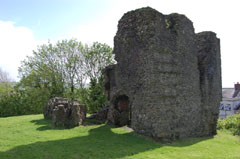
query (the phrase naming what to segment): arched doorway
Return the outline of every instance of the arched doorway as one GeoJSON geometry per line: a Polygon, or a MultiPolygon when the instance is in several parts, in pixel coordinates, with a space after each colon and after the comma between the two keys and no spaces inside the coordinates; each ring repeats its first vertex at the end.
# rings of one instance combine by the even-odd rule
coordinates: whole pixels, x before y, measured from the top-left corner
{"type": "Polygon", "coordinates": [[[115,108],[119,113],[118,119],[116,123],[117,126],[122,126],[126,125],[130,126],[131,122],[131,109],[129,99],[129,97],[125,95],[121,95],[117,97],[114,103],[115,108]]]}

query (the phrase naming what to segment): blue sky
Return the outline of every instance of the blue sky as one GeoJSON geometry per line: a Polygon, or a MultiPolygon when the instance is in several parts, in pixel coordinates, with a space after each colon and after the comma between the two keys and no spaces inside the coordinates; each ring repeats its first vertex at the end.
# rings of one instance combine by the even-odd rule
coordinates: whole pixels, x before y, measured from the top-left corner
{"type": "Polygon", "coordinates": [[[13,79],[18,80],[18,69],[21,61],[32,54],[32,50],[36,50],[37,46],[48,42],[49,39],[53,43],[59,40],[75,38],[84,43],[90,43],[97,41],[108,44],[113,47],[113,38],[117,30],[118,20],[128,11],[143,7],[149,6],[164,14],[176,13],[185,14],[188,18],[192,20],[195,28],[195,32],[208,31],[213,31],[217,33],[217,37],[221,39],[222,71],[223,87],[233,87],[234,82],[240,81],[240,74],[237,67],[240,57],[239,45],[240,27],[239,14],[240,16],[239,0],[198,0],[200,1],[188,0],[103,0],[0,0],[0,67],[4,70],[8,72],[13,79]]]}
{"type": "Polygon", "coordinates": [[[46,40],[46,38],[56,39],[61,36],[62,36],[68,31],[74,28],[74,26],[81,25],[85,25],[92,21],[100,18],[106,14],[110,6],[108,4],[110,3],[104,3],[100,0],[1,0],[0,4],[0,20],[5,21],[11,21],[15,22],[15,26],[25,26],[32,30],[36,39],[39,40],[46,40]]]}

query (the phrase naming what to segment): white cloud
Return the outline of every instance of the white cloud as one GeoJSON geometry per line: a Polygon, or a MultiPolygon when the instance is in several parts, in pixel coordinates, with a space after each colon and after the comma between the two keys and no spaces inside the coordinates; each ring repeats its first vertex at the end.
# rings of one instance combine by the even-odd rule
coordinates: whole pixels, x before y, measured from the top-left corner
{"type": "Polygon", "coordinates": [[[36,49],[37,43],[37,42],[34,38],[33,33],[29,28],[20,26],[14,26],[14,22],[8,22],[0,21],[0,67],[4,70],[8,72],[13,79],[17,80],[18,70],[19,65],[20,67],[20,61],[21,61],[26,58],[27,55],[31,55],[32,54],[32,50],[36,49]]]}

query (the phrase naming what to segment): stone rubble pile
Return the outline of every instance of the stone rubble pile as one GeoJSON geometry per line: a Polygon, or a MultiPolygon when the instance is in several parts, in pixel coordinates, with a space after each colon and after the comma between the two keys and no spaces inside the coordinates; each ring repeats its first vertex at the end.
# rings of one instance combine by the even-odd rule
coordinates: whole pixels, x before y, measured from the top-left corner
{"type": "Polygon", "coordinates": [[[51,119],[53,123],[54,124],[58,126],[72,127],[82,125],[86,117],[87,109],[85,105],[79,104],[79,102],[75,100],[72,105],[68,99],[59,97],[55,97],[55,98],[50,99],[47,103],[43,111],[44,117],[46,119],[51,119]]]}

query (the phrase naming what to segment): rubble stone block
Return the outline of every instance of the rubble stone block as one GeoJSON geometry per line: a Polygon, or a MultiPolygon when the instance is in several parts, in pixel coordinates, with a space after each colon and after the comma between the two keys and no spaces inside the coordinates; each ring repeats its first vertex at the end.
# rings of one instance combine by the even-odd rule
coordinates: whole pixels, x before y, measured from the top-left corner
{"type": "Polygon", "coordinates": [[[47,119],[51,119],[53,123],[54,124],[58,126],[72,127],[82,125],[86,117],[87,109],[85,105],[79,104],[80,103],[76,100],[75,100],[72,105],[69,100],[65,98],[57,97],[56,97],[49,100],[44,109],[44,118],[47,119]]]}

